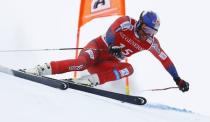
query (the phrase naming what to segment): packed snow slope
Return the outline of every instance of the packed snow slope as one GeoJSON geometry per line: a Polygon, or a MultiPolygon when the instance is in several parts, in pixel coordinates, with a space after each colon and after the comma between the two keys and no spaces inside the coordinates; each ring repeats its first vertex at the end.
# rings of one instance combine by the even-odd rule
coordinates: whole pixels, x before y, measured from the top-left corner
{"type": "Polygon", "coordinates": [[[197,122],[210,122],[210,118],[200,115],[188,110],[176,108],[160,104],[153,103],[150,101],[144,106],[139,106],[121,102],[114,100],[71,89],[68,89],[64,91],[46,86],[26,80],[0,73],[0,83],[1,81],[0,90],[0,116],[1,114],[0,121],[3,122],[61,122],[67,121],[72,122],[134,122],[197,122]]]}

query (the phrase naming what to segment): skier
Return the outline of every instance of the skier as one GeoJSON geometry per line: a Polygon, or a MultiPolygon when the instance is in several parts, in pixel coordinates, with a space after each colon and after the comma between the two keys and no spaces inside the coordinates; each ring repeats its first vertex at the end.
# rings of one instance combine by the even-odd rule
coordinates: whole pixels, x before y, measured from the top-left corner
{"type": "Polygon", "coordinates": [[[130,56],[136,53],[144,50],[148,50],[150,52],[161,62],[163,66],[166,70],[172,77],[175,82],[181,91],[184,92],[189,90],[189,83],[180,78],[175,67],[173,63],[161,47],[157,38],[153,36],[159,31],[160,21],[156,13],[152,11],[143,11],[140,15],[138,22],[132,18],[128,16],[123,16],[114,21],[107,31],[105,35],[97,37],[88,43],[81,51],[77,59],[71,59],[58,61],[54,61],[28,69],[24,69],[24,72],[31,73],[37,75],[47,75],[58,74],[73,71],[82,71],[87,69],[90,75],[84,76],[73,81],[75,82],[95,86],[101,84],[111,81],[118,80],[125,77],[130,76],[134,71],[131,64],[122,62],[121,61],[130,56]]]}

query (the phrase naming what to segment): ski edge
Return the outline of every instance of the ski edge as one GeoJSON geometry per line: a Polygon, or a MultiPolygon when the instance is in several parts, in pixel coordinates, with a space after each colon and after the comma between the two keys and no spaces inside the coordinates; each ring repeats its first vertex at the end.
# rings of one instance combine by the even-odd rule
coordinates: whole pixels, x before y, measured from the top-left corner
{"type": "Polygon", "coordinates": [[[145,105],[147,102],[146,98],[139,96],[135,96],[129,95],[113,92],[100,89],[99,89],[92,87],[87,86],[79,85],[75,83],[63,80],[66,82],[67,82],[70,89],[73,89],[89,93],[96,95],[102,96],[107,98],[114,99],[119,101],[128,103],[138,105],[145,105]]]}

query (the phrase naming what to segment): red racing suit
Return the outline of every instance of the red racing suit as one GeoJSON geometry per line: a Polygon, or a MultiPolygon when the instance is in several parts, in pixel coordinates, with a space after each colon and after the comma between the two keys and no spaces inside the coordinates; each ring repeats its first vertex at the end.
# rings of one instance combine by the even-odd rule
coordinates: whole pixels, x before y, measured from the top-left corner
{"type": "Polygon", "coordinates": [[[77,59],[72,59],[57,61],[53,61],[50,63],[52,68],[52,73],[55,74],[63,73],[71,71],[82,71],[86,69],[88,70],[90,74],[97,73],[98,77],[99,75],[100,84],[110,81],[117,80],[129,76],[134,72],[131,64],[122,62],[116,57],[109,53],[108,47],[111,45],[120,46],[122,47],[122,52],[125,57],[129,57],[134,54],[141,51],[146,50],[150,51],[162,64],[166,70],[170,73],[173,78],[178,77],[178,74],[175,67],[170,59],[163,50],[160,45],[157,39],[154,36],[153,38],[141,39],[135,30],[135,25],[137,21],[133,19],[128,16],[123,16],[114,21],[104,36],[100,36],[93,40],[88,43],[80,53],[77,59]]]}

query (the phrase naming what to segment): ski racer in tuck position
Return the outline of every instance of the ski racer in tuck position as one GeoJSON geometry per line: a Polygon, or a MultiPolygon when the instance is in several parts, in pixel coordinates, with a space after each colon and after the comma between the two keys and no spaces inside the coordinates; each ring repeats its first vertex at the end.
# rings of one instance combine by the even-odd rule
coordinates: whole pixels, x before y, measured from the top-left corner
{"type": "Polygon", "coordinates": [[[131,64],[127,63],[121,61],[130,56],[138,52],[145,50],[147,50],[153,54],[161,63],[166,70],[172,77],[176,84],[182,92],[189,91],[189,83],[180,78],[175,67],[173,63],[161,47],[157,38],[153,36],[159,31],[160,21],[156,13],[152,11],[143,11],[140,15],[138,22],[132,18],[128,16],[123,16],[114,21],[107,31],[105,35],[97,37],[89,42],[81,51],[77,59],[70,59],[58,61],[51,61],[50,63],[46,63],[42,65],[38,65],[34,68],[24,69],[25,72],[37,75],[47,75],[58,74],[73,71],[82,71],[87,69],[90,74],[74,80],[74,82],[84,84],[95,86],[101,84],[111,81],[119,80],[120,79],[131,75],[134,71],[131,64]]]}

